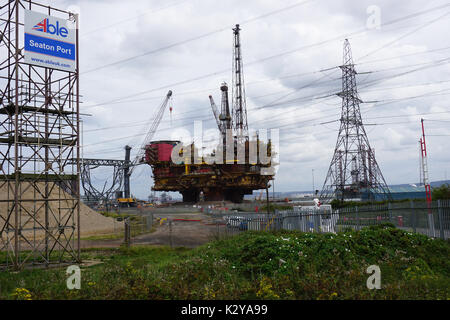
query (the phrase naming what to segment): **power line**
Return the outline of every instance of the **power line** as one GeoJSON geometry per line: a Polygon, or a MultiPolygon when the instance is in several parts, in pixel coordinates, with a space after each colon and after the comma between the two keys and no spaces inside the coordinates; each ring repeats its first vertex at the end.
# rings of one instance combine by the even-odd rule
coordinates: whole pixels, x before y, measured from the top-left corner
{"type": "Polygon", "coordinates": [[[359,58],[358,60],[362,60],[367,57],[381,50],[410,35],[415,33],[420,30],[438,21],[446,16],[450,14],[450,10],[442,15],[422,25],[415,29],[410,31],[395,39],[372,51],[359,58]]]}
{"type": "Polygon", "coordinates": [[[186,2],[190,0],[180,0],[182,1],[177,1],[166,5],[159,8],[153,9],[148,10],[134,17],[127,18],[119,21],[117,21],[109,25],[103,26],[86,32],[81,34],[80,37],[84,37],[94,33],[98,31],[113,27],[115,27],[119,25],[139,18],[150,14],[154,14],[155,13],[172,7],[177,6],[186,2]]]}
{"type": "MultiPolygon", "coordinates": [[[[397,118],[404,117],[417,116],[439,114],[450,114],[450,109],[449,111],[445,111],[422,113],[409,114],[401,115],[387,116],[383,116],[367,118],[365,119],[376,119],[391,118],[395,117],[397,118]]],[[[330,123],[337,122],[340,120],[338,119],[326,122],[315,123],[311,123],[308,125],[304,125],[301,124],[310,122],[316,120],[322,119],[322,117],[317,118],[309,119],[300,122],[296,122],[295,125],[300,125],[303,125],[295,129],[300,129],[317,126],[330,123]]],[[[370,125],[388,125],[410,123],[417,122],[414,120],[410,120],[412,121],[408,121],[385,123],[376,123],[370,125]]],[[[85,145],[85,147],[102,143],[116,141],[114,140],[125,139],[133,136],[128,136],[120,138],[108,140],[93,144],[85,145]]],[[[123,147],[116,147],[118,148],[105,149],[108,151],[123,150],[123,147]]],[[[286,125],[277,127],[280,129],[288,129],[289,126],[292,126],[292,124],[288,124],[286,125]]],[[[429,121],[435,121],[450,122],[450,120],[439,120],[423,119],[429,121]]],[[[95,153],[100,152],[99,153],[106,150],[99,150],[95,153]]],[[[300,134],[301,137],[308,134],[300,134]]],[[[170,128],[165,128],[163,130],[172,129],[170,128]]],[[[292,134],[295,136],[300,136],[297,134],[292,134]]],[[[330,133],[328,131],[321,133],[330,133]]],[[[135,136],[141,136],[140,134],[135,136]]],[[[436,136],[441,136],[440,134],[436,136]]],[[[289,132],[292,133],[292,130],[289,132]]],[[[317,136],[317,134],[314,135],[317,136]]]]}
{"type": "Polygon", "coordinates": [[[426,119],[422,119],[425,121],[441,122],[450,122],[450,120],[438,120],[426,119]]]}
{"type": "MultiPolygon", "coordinates": [[[[234,26],[228,26],[223,28],[222,28],[200,35],[162,47],[145,52],[138,55],[135,55],[128,58],[124,59],[88,70],[81,74],[85,74],[112,66],[129,62],[138,58],[156,53],[175,47],[194,41],[211,36],[211,35],[222,32],[228,30],[234,26]]],[[[286,7],[266,13],[256,17],[245,20],[239,24],[241,25],[249,23],[281,12],[292,9],[299,6],[312,2],[317,0],[304,0],[306,1],[301,1],[286,7]]]]}
{"type": "MultiPolygon", "coordinates": [[[[228,72],[230,68],[218,71],[193,78],[169,84],[161,87],[143,91],[130,95],[114,99],[106,102],[93,105],[87,107],[97,106],[112,103],[147,93],[169,88],[180,85],[200,80],[223,73],[228,72]]],[[[344,37],[368,31],[365,27],[355,32],[338,36],[327,40],[304,46],[260,59],[254,61],[246,64],[246,66],[258,63],[289,54],[302,50],[322,45],[329,42],[340,40],[344,37]]],[[[381,24],[384,26],[392,24],[428,13],[440,9],[450,6],[450,3],[425,10],[389,21],[381,24]]],[[[86,72],[90,72],[110,65],[104,65],[86,72]]],[[[155,50],[159,50],[157,51],[175,46],[176,44],[155,50]]],[[[183,43],[195,40],[194,38],[179,42],[183,43]]],[[[308,0],[303,2],[298,3],[298,5],[311,1],[312,0],[308,0]]],[[[209,33],[196,38],[200,38],[210,34],[209,33]]],[[[224,28],[219,31],[227,30],[230,28],[224,28]]],[[[248,20],[254,21],[259,17],[248,20]]],[[[133,59],[136,57],[132,57],[124,60],[133,59]]],[[[210,33],[215,33],[220,31],[210,33]]]]}
{"type": "MultiPolygon", "coordinates": [[[[400,74],[402,75],[412,72],[419,70],[421,70],[424,68],[420,68],[410,71],[407,72],[405,73],[400,74]]],[[[447,59],[444,59],[437,62],[442,62],[446,60],[447,59]]],[[[379,82],[379,80],[376,81],[379,82]]],[[[395,75],[398,76],[400,75],[395,75]]],[[[409,98],[411,98],[410,96],[409,98]]],[[[114,140],[116,140],[115,138],[114,140]]]]}
{"type": "MultiPolygon", "coordinates": [[[[338,67],[334,67],[322,68],[322,69],[315,71],[286,75],[278,77],[254,81],[246,82],[247,86],[270,81],[275,81],[281,79],[296,77],[301,77],[306,75],[310,75],[334,69],[338,67]]],[[[387,58],[374,60],[369,61],[355,64],[355,65],[359,65],[368,64],[375,62],[385,61],[411,56],[440,51],[450,49],[450,45],[449,47],[438,48],[419,52],[387,58]]],[[[161,96],[153,96],[139,99],[127,100],[123,100],[107,103],[103,103],[106,104],[119,104],[136,102],[140,102],[152,100],[161,99],[161,96]]],[[[209,88],[207,89],[197,90],[181,92],[177,92],[177,96],[193,94],[198,93],[212,91],[218,88],[209,88]]],[[[408,65],[383,69],[379,70],[371,71],[371,73],[376,73],[400,68],[405,67],[410,67],[422,64],[415,64],[413,65],[408,65]]],[[[278,91],[274,93],[254,97],[250,96],[249,99],[254,99],[285,92],[286,90],[278,91]]],[[[104,104],[96,104],[92,105],[83,106],[83,108],[88,108],[97,106],[104,104]]]]}
{"type": "MultiPolygon", "coordinates": [[[[392,76],[387,77],[373,80],[365,83],[359,86],[361,90],[361,88],[365,88],[369,86],[383,81],[392,79],[400,77],[409,74],[429,68],[438,66],[439,65],[450,62],[450,58],[446,58],[434,61],[433,61],[426,65],[418,68],[395,74],[392,76]]],[[[269,104],[259,107],[248,109],[253,110],[261,109],[269,107],[278,107],[282,105],[290,104],[304,100],[303,96],[298,98],[292,99],[287,101],[269,104]]],[[[328,91],[326,92],[322,92],[320,97],[316,97],[315,99],[330,98],[334,96],[337,93],[332,91],[328,91]]],[[[302,87],[305,88],[314,84],[314,81],[302,87]]]]}
{"type": "MultiPolygon", "coordinates": [[[[444,89],[442,90],[435,91],[431,93],[427,93],[420,95],[393,99],[380,101],[377,102],[376,105],[386,105],[398,101],[402,100],[413,99],[426,96],[431,96],[429,95],[444,92],[450,90],[450,89],[444,89]],[[388,101],[389,102],[380,103],[384,101],[388,101]]],[[[101,128],[90,130],[85,130],[85,132],[97,131],[101,131],[105,129],[118,129],[116,128],[122,125],[119,125],[111,127],[101,128]]],[[[142,121],[140,122],[133,122],[125,124],[128,127],[136,127],[137,124],[143,123],[144,126],[149,121],[142,121]]],[[[198,116],[194,115],[194,116],[188,118],[184,118],[175,120],[176,121],[184,121],[188,119],[198,119],[198,116]]],[[[158,131],[170,130],[172,128],[163,128],[158,131]]],[[[334,122],[339,120],[335,120],[323,123],[319,123],[322,124],[334,122]]],[[[212,119],[212,117],[201,119],[204,120],[212,119]]],[[[371,119],[376,119],[381,117],[368,118],[371,119]]],[[[263,122],[267,122],[269,120],[262,120],[263,122]]],[[[140,136],[140,135],[129,136],[131,137],[140,136]]],[[[258,123],[262,121],[257,121],[254,123],[258,123]]],[[[388,116],[391,117],[399,117],[397,116],[388,116]]],[[[272,117],[269,121],[273,121],[272,117]]],[[[428,114],[433,114],[431,113],[425,113],[428,114]]],[[[399,88],[398,86],[394,88],[399,88]]],[[[329,109],[334,109],[333,107],[329,109]]],[[[311,120],[306,120],[309,121],[311,120]]]]}

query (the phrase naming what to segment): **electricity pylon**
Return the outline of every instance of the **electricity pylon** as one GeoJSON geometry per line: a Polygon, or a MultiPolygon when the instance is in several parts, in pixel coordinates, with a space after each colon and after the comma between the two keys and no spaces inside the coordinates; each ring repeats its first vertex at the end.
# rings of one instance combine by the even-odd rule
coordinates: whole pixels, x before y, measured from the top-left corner
{"type": "Polygon", "coordinates": [[[342,99],[342,108],[339,133],[333,157],[321,192],[320,199],[324,202],[333,198],[341,200],[352,198],[359,198],[365,200],[380,200],[391,199],[391,195],[381,171],[375,159],[375,155],[374,151],[370,146],[369,141],[362,120],[359,104],[362,102],[358,95],[356,81],[356,75],[349,41],[345,39],[344,46],[343,65],[340,67],[342,71],[342,91],[338,94],[342,99]]]}

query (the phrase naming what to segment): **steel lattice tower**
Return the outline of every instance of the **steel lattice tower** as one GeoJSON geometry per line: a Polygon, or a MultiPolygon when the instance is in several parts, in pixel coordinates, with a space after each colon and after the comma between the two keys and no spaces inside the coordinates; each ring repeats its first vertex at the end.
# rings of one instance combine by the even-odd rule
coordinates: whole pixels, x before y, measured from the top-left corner
{"type": "Polygon", "coordinates": [[[248,138],[248,130],[247,115],[245,93],[243,73],[243,65],[241,49],[240,38],[240,28],[238,24],[233,30],[234,34],[233,61],[232,77],[233,97],[233,111],[232,109],[233,126],[236,136],[240,137],[244,137],[248,138]]]}
{"type": "Polygon", "coordinates": [[[346,198],[359,198],[369,200],[383,200],[391,198],[390,192],[380,169],[375,159],[375,155],[374,151],[370,146],[369,141],[362,120],[359,104],[362,102],[358,95],[356,81],[356,75],[349,41],[346,39],[344,43],[344,50],[342,70],[342,92],[338,93],[342,100],[342,107],[339,132],[334,153],[322,190],[320,197],[322,201],[326,201],[332,198],[343,200],[346,198]]]}

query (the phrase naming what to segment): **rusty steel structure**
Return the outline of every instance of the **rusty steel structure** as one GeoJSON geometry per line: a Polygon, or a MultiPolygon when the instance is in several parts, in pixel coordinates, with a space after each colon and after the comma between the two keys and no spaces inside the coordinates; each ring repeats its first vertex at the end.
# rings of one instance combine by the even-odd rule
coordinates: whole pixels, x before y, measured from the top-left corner
{"type": "MultiPolygon", "coordinates": [[[[136,164],[132,164],[130,159],[131,147],[127,145],[125,147],[125,156],[124,160],[110,159],[86,158],[79,158],[80,170],[80,180],[84,195],[82,198],[85,204],[95,208],[95,206],[102,202],[108,205],[118,198],[130,198],[131,194],[130,182],[131,170],[136,164]],[[110,173],[105,180],[95,175],[94,170],[99,168],[109,168],[110,173]],[[100,180],[103,184],[98,183],[100,180]]],[[[68,164],[75,164],[78,159],[71,159],[68,164]]]]}
{"type": "Polygon", "coordinates": [[[79,178],[80,138],[78,35],[78,15],[33,1],[7,0],[0,7],[0,191],[0,268],[18,269],[30,266],[80,262],[80,189],[79,178]],[[24,61],[24,10],[30,10],[54,17],[71,20],[76,26],[76,72],[60,70],[28,64],[24,61]]]}
{"type": "MultiPolygon", "coordinates": [[[[84,192],[84,198],[86,203],[98,202],[102,201],[107,202],[112,200],[121,189],[126,180],[125,177],[129,168],[126,160],[104,159],[96,159],[82,158],[80,161],[80,168],[81,186],[84,192]],[[93,171],[101,167],[107,167],[111,168],[112,173],[110,176],[110,182],[107,178],[102,185],[99,187],[93,184],[93,171]]],[[[76,160],[74,159],[69,163],[72,163],[76,160]]],[[[129,185],[129,179],[128,182],[128,187],[129,185]]],[[[129,195],[129,188],[128,193],[129,195]]]]}
{"type": "Polygon", "coordinates": [[[359,104],[362,102],[358,94],[356,80],[356,74],[349,41],[345,39],[344,44],[343,65],[340,67],[342,71],[342,90],[338,95],[342,100],[342,107],[339,132],[333,156],[320,196],[321,201],[325,202],[334,198],[340,200],[352,198],[359,198],[365,200],[385,200],[391,198],[390,192],[382,173],[375,159],[375,153],[373,148],[371,148],[362,120],[359,104]]]}
{"type": "MultiPolygon", "coordinates": [[[[263,154],[262,158],[272,159],[271,142],[265,143],[257,138],[245,143],[245,160],[239,161],[237,157],[237,148],[231,144],[232,159],[212,164],[199,155],[199,150],[196,149],[195,144],[184,146],[181,152],[182,161],[175,163],[171,160],[169,154],[181,145],[180,141],[155,141],[147,146],[146,155],[146,162],[152,167],[154,182],[153,191],[177,191],[182,194],[184,202],[196,202],[200,200],[200,195],[203,194],[205,201],[223,201],[242,202],[245,194],[252,194],[253,190],[270,188],[269,181],[273,179],[273,173],[264,173],[264,169],[271,169],[274,164],[271,160],[262,162],[260,158],[253,160],[249,154],[250,144],[259,149],[257,154],[263,154]]],[[[229,151],[226,145],[218,147],[215,153],[223,152],[224,158],[229,151]]]]}
{"type": "Polygon", "coordinates": [[[154,182],[153,191],[177,191],[181,193],[185,202],[197,202],[202,198],[207,201],[225,201],[242,202],[245,194],[251,194],[253,190],[267,189],[274,175],[274,156],[271,139],[264,141],[260,140],[259,133],[251,138],[249,136],[243,72],[243,64],[240,37],[240,28],[237,24],[233,31],[232,99],[231,113],[227,83],[222,83],[220,87],[221,95],[221,103],[220,114],[213,98],[209,96],[211,106],[220,134],[216,147],[210,154],[203,154],[202,147],[192,143],[184,145],[179,141],[153,141],[145,146],[145,162],[152,167],[154,182]],[[178,160],[173,159],[174,154],[178,160]]]}

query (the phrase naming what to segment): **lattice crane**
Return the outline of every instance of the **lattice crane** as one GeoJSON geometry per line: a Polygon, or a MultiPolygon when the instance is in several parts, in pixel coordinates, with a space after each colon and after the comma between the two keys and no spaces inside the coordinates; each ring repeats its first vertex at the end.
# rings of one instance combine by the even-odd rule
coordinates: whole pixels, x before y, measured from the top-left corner
{"type": "Polygon", "coordinates": [[[136,167],[144,162],[145,152],[145,148],[152,140],[164,114],[164,112],[172,96],[172,92],[170,89],[157,111],[152,124],[145,137],[140,148],[139,149],[137,154],[133,161],[129,165],[129,170],[127,174],[125,174],[125,179],[129,179],[131,175],[136,167]]]}
{"type": "Polygon", "coordinates": [[[219,131],[223,134],[224,131],[221,119],[220,118],[220,114],[218,109],[216,105],[212,96],[210,95],[209,94],[209,98],[211,106],[219,131]]]}

